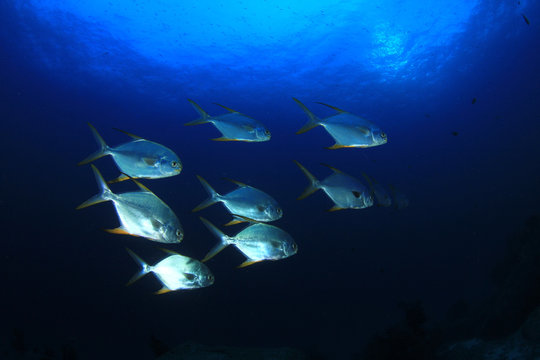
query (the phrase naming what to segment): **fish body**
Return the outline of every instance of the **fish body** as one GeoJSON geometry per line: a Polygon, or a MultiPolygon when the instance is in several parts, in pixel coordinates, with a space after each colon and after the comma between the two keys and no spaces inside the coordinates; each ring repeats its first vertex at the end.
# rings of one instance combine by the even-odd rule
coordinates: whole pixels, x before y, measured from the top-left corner
{"type": "Polygon", "coordinates": [[[121,225],[116,229],[106,230],[112,233],[124,234],[143,237],[151,240],[163,243],[181,243],[184,234],[182,227],[178,219],[172,210],[157,196],[141,184],[135,181],[141,190],[119,194],[112,193],[103,179],[96,167],[92,165],[93,170],[101,192],[77,207],[78,210],[105,201],[112,201],[115,207],[121,225]]]}
{"type": "Polygon", "coordinates": [[[170,149],[162,145],[120,130],[133,138],[133,141],[128,142],[115,147],[109,147],[104,141],[95,128],[89,122],[88,124],[96,140],[100,146],[100,149],[79,163],[79,165],[86,164],[104,156],[108,155],[112,156],[118,169],[125,175],[121,175],[111,182],[116,182],[126,180],[130,177],[135,178],[147,178],[152,179],[168,177],[178,175],[182,170],[182,164],[178,156],[170,149]]]}
{"type": "Polygon", "coordinates": [[[148,273],[153,272],[163,285],[162,289],[157,292],[158,295],[166,292],[184,289],[195,289],[209,286],[214,283],[214,276],[206,265],[199,261],[168,250],[164,250],[171,254],[167,257],[156,264],[151,266],[146,263],[132,251],[127,249],[132,258],[141,266],[141,270],[132,277],[128,284],[129,285],[148,273]]]}
{"type": "Polygon", "coordinates": [[[214,139],[216,141],[232,141],[255,142],[261,142],[270,140],[271,136],[270,132],[261,122],[221,105],[217,104],[230,112],[228,113],[217,116],[211,116],[193,101],[189,99],[188,100],[202,117],[197,120],[186,123],[187,126],[200,124],[211,123],[221,132],[222,137],[214,139]]]}
{"type": "Polygon", "coordinates": [[[199,180],[209,195],[209,198],[196,207],[193,211],[198,211],[220,201],[235,218],[229,225],[245,221],[242,217],[251,219],[262,222],[268,222],[277,220],[282,217],[283,212],[278,202],[269,195],[262,191],[246,184],[233,180],[229,180],[239,186],[235,190],[223,195],[218,194],[208,183],[203,177],[197,176],[199,180]],[[240,215],[240,217],[233,215],[240,215]]]}
{"type": "Polygon", "coordinates": [[[313,114],[309,109],[298,100],[293,98],[298,105],[305,111],[309,118],[308,122],[296,133],[299,134],[303,133],[317,126],[323,126],[335,141],[335,144],[328,149],[335,149],[348,147],[359,148],[366,148],[385,144],[387,141],[387,136],[379,127],[368,120],[332,106],[323,103],[319,103],[329,107],[337,111],[337,113],[321,120],[313,114]]]}
{"type": "Polygon", "coordinates": [[[239,266],[243,267],[265,260],[277,260],[286,258],[296,254],[298,248],[293,238],[285,231],[275,226],[262,223],[255,223],[250,225],[232,237],[226,235],[207,220],[201,217],[201,220],[207,227],[220,241],[206,256],[202,261],[207,261],[213,257],[227,246],[231,244],[244,254],[246,261],[239,266]]]}
{"type": "Polygon", "coordinates": [[[302,166],[299,162],[294,161],[306,176],[310,182],[310,184],[298,199],[303,199],[321,188],[335,204],[329,211],[333,211],[345,209],[361,209],[369,207],[373,205],[373,198],[370,191],[357,179],[339,170],[324,164],[322,164],[333,170],[333,173],[321,181],[317,180],[306,168],[302,166]]]}
{"type": "Polygon", "coordinates": [[[392,205],[392,200],[390,195],[383,186],[374,179],[370,177],[369,178],[366,174],[362,174],[368,183],[370,191],[376,202],[377,206],[384,207],[388,207],[392,205]]]}

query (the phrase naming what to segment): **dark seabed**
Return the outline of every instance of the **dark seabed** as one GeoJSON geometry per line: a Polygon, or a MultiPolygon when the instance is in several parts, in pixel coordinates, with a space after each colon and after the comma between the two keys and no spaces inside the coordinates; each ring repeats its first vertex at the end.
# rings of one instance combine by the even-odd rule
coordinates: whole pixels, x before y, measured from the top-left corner
{"type": "MultiPolygon", "coordinates": [[[[540,4],[534,1],[434,1],[428,6],[421,0],[366,2],[323,1],[315,2],[200,1],[192,4],[169,1],[116,1],[0,0],[0,110],[1,128],[0,217],[2,221],[2,292],[0,303],[0,359],[152,359],[183,343],[256,348],[290,347],[300,350],[306,359],[455,359],[448,348],[500,345],[515,335],[533,344],[540,344],[540,313],[535,328],[531,316],[540,305],[540,4]],[[164,257],[161,246],[200,260],[217,241],[197,217],[203,216],[232,236],[244,226],[223,227],[231,218],[222,205],[214,205],[196,214],[190,211],[208,196],[195,176],[200,174],[221,194],[236,188],[224,176],[250,184],[272,195],[283,207],[284,217],[273,224],[291,233],[300,248],[296,255],[279,261],[267,261],[237,270],[245,257],[231,246],[207,263],[217,279],[212,287],[154,295],[162,286],[152,273],[126,288],[125,284],[138,269],[124,248],[129,247],[152,265],[164,257]],[[91,122],[111,147],[130,140],[115,127],[163,144],[177,152],[185,168],[179,176],[141,181],[173,209],[185,229],[182,244],[164,245],[141,238],[106,233],[101,229],[118,227],[118,220],[111,202],[76,211],[75,207],[99,191],[90,167],[76,164],[98,148],[86,123],[91,122]],[[332,202],[321,190],[301,201],[296,200],[309,182],[292,160],[298,160],[320,180],[332,173],[323,162],[361,179],[363,172],[405,194],[410,205],[403,209],[376,207],[328,212],[332,202]],[[388,134],[388,144],[365,149],[324,149],[335,142],[321,126],[296,136],[308,117],[291,99],[296,97],[318,116],[327,117],[335,112],[315,102],[324,102],[371,120],[388,134]],[[186,98],[192,99],[213,116],[226,112],[213,103],[223,104],[261,121],[273,132],[271,141],[258,143],[209,141],[220,134],[212,125],[182,126],[198,117],[186,98]]],[[[108,180],[120,175],[110,155],[94,162],[108,180]]],[[[110,186],[115,193],[134,190],[136,186],[128,181],[110,186]]],[[[525,348],[518,340],[505,348],[508,353],[525,348]]]]}

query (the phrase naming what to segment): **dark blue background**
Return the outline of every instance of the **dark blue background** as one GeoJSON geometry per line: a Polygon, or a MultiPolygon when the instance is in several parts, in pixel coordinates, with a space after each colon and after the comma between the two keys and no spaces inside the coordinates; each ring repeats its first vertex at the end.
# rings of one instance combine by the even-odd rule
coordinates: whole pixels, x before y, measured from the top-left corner
{"type": "MultiPolygon", "coordinates": [[[[69,33],[59,34],[32,19],[30,11],[2,1],[0,44],[1,191],[2,251],[1,333],[6,340],[14,327],[24,330],[29,342],[59,344],[73,342],[84,359],[119,356],[152,357],[148,341],[151,333],[171,346],[185,341],[250,346],[294,346],[340,357],[355,351],[370,335],[401,318],[398,302],[421,299],[431,319],[437,319],[457,300],[477,301],[491,291],[490,271],[504,249],[504,240],[530,215],[538,212],[540,173],[540,109],[539,5],[528,4],[526,9],[531,25],[525,24],[515,3],[507,3],[505,22],[488,28],[493,10],[482,4],[454,44],[461,49],[444,61],[443,70],[432,80],[372,82],[368,90],[365,86],[339,91],[358,92],[351,98],[336,99],[330,86],[307,93],[265,86],[219,92],[220,81],[207,81],[204,71],[196,68],[190,76],[198,82],[170,84],[170,99],[152,95],[152,85],[144,89],[77,70],[80,59],[69,53],[69,33]],[[178,153],[185,168],[178,177],[143,182],[173,208],[185,228],[185,241],[169,248],[200,260],[216,241],[191,210],[207,196],[194,175],[203,175],[220,194],[235,187],[221,178],[228,177],[251,184],[273,195],[284,208],[284,217],[275,224],[288,231],[299,243],[299,254],[287,260],[257,264],[245,269],[234,268],[244,260],[232,247],[208,263],[217,278],[213,287],[158,296],[151,294],[161,286],[151,274],[127,289],[124,285],[138,268],[123,249],[128,246],[151,264],[163,257],[157,244],[136,238],[107,234],[99,229],[116,227],[118,223],[111,203],[75,212],[75,207],[98,191],[90,168],[75,165],[97,147],[85,122],[92,122],[110,146],[129,140],[111,128],[116,127],[166,145],[178,153]],[[331,173],[318,163],[327,163],[359,178],[363,171],[385,184],[391,183],[407,195],[411,205],[403,211],[378,208],[327,213],[332,204],[321,191],[302,201],[295,200],[308,183],[291,159],[298,160],[320,179],[331,173]],[[308,118],[292,100],[294,95],[319,116],[329,116],[331,111],[313,102],[322,101],[359,114],[367,114],[389,134],[389,144],[371,149],[326,150],[333,142],[321,127],[299,136],[294,134],[308,118]],[[272,141],[260,144],[211,142],[219,133],[211,125],[185,127],[181,124],[198,118],[187,99],[192,98],[212,115],[223,111],[211,103],[218,102],[263,121],[273,133],[272,141]],[[27,37],[29,31],[46,44],[68,44],[56,53],[65,67],[43,67],[27,37]],[[477,43],[481,31],[490,32],[477,43]]],[[[220,204],[199,213],[220,226],[230,218],[220,204]]],[[[110,156],[95,162],[107,179],[118,175],[110,156]]],[[[130,183],[113,186],[115,193],[135,188],[130,183]]],[[[224,228],[232,235],[242,227],[224,228]]],[[[313,73],[310,79],[318,84],[320,75],[313,73]]],[[[159,77],[158,66],[149,72],[159,77]]]]}

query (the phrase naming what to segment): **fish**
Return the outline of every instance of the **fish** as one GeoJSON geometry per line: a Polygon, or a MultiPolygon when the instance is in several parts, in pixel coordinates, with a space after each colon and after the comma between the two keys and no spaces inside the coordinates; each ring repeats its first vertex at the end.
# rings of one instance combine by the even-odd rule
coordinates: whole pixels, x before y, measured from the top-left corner
{"type": "Polygon", "coordinates": [[[200,114],[201,118],[184,124],[185,126],[189,126],[202,124],[211,123],[221,132],[222,137],[211,139],[215,141],[232,141],[255,142],[262,142],[270,140],[271,136],[270,132],[262,123],[239,112],[222,105],[216,104],[229,112],[225,114],[216,116],[211,116],[192,100],[188,99],[196,111],[200,114]]]}
{"type": "Polygon", "coordinates": [[[475,97],[471,100],[471,104],[475,104],[477,100],[477,98],[475,97]]]}
{"type": "Polygon", "coordinates": [[[366,180],[370,189],[372,197],[376,200],[378,206],[383,207],[387,207],[391,206],[392,202],[391,197],[381,184],[371,177],[364,173],[362,175],[366,180]]]}
{"type": "Polygon", "coordinates": [[[331,108],[337,111],[337,113],[321,120],[313,114],[308,108],[297,99],[293,99],[304,111],[309,117],[308,122],[295,134],[301,134],[306,132],[317,126],[323,126],[335,141],[335,144],[326,149],[353,148],[365,148],[382,145],[387,143],[387,134],[381,130],[378,126],[363,118],[352,114],[333,106],[318,102],[320,104],[331,108]]]}
{"type": "Polygon", "coordinates": [[[178,156],[170,149],[162,145],[124,131],[119,129],[114,129],[132,137],[132,141],[117,146],[113,148],[108,146],[92,124],[88,124],[100,148],[100,149],[77,164],[82,165],[87,164],[107,155],[111,155],[113,158],[117,167],[122,174],[108,183],[114,183],[124,181],[130,178],[142,178],[153,179],[169,177],[177,175],[182,171],[182,164],[178,156]]]}
{"type": "Polygon", "coordinates": [[[393,199],[392,204],[393,202],[393,207],[397,210],[401,210],[409,206],[409,201],[407,197],[402,193],[396,189],[393,185],[389,185],[390,191],[391,189],[391,194],[393,199]]]}
{"type": "Polygon", "coordinates": [[[207,266],[198,260],[182,255],[170,250],[162,249],[164,252],[171,254],[151,267],[130,249],[126,248],[129,254],[141,267],[140,271],[135,274],[126,285],[127,287],[148,273],[153,272],[162,284],[164,286],[154,294],[163,294],[172,291],[178,290],[202,288],[210,286],[214,283],[214,276],[207,266]]]}
{"type": "Polygon", "coordinates": [[[232,237],[226,235],[205,218],[200,217],[201,220],[210,231],[219,239],[219,243],[206,255],[202,262],[208,261],[229,245],[235,246],[247,259],[237,267],[241,268],[266,260],[278,260],[287,258],[297,253],[298,247],[293,238],[285,231],[275,226],[258,222],[251,224],[232,237]]]}
{"type": "Polygon", "coordinates": [[[525,14],[522,14],[522,16],[524,20],[527,25],[530,25],[530,21],[529,20],[525,14]]]}
{"type": "Polygon", "coordinates": [[[197,177],[210,197],[197,206],[191,211],[196,212],[216,203],[221,202],[233,216],[233,220],[225,225],[227,226],[236,224],[247,221],[245,219],[251,219],[262,222],[269,222],[277,220],[283,216],[283,212],[278,202],[269,195],[262,191],[239,181],[225,178],[238,186],[236,189],[224,195],[217,193],[203,177],[197,175],[197,177]],[[239,217],[233,215],[241,215],[239,217]]]}
{"type": "Polygon", "coordinates": [[[308,170],[297,161],[293,160],[308,179],[310,183],[306,190],[296,199],[301,200],[312,194],[317,190],[322,189],[334,203],[334,206],[327,211],[331,212],[346,209],[362,209],[373,206],[373,198],[369,190],[357,179],[335,168],[325,164],[320,164],[330,168],[334,173],[321,181],[317,180],[308,170]]]}
{"type": "Polygon", "coordinates": [[[134,179],[130,179],[139,187],[139,191],[128,192],[119,194],[115,194],[110,190],[98,169],[92,164],[91,166],[100,189],[100,193],[92,197],[77,207],[76,209],[82,209],[103,202],[112,201],[114,205],[121,224],[118,228],[104,230],[111,233],[136,236],[163,243],[179,243],[183,240],[184,234],[183,228],[174,212],[158,197],[142,184],[134,179]]]}

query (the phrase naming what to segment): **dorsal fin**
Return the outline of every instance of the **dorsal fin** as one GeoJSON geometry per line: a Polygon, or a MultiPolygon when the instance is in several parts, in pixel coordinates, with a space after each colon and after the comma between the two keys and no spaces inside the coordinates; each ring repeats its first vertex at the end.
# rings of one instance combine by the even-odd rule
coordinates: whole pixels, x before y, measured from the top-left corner
{"type": "Polygon", "coordinates": [[[240,187],[250,187],[250,186],[246,184],[239,181],[234,180],[226,177],[223,178],[223,179],[231,182],[239,186],[240,187]]]}
{"type": "Polygon", "coordinates": [[[153,192],[144,185],[137,180],[127,174],[123,173],[122,174],[126,176],[131,180],[142,190],[153,194],[153,192]]]}
{"type": "Polygon", "coordinates": [[[343,172],[338,169],[335,168],[327,164],[323,163],[320,164],[329,168],[334,171],[334,172],[343,174],[343,172]]]}
{"type": "Polygon", "coordinates": [[[136,140],[144,139],[141,137],[133,134],[117,128],[112,128],[115,130],[123,133],[133,138],[134,139],[138,139],[136,140]]]}
{"type": "Polygon", "coordinates": [[[328,107],[337,111],[341,113],[346,113],[347,111],[340,109],[334,106],[329,105],[321,102],[315,102],[317,103],[328,107]]]}
{"type": "Polygon", "coordinates": [[[175,255],[182,255],[180,254],[179,253],[169,249],[163,248],[159,248],[163,251],[170,254],[175,255]]]}
{"type": "Polygon", "coordinates": [[[219,106],[223,108],[232,113],[239,113],[239,112],[225,106],[217,103],[214,103],[214,104],[219,106]]]}

